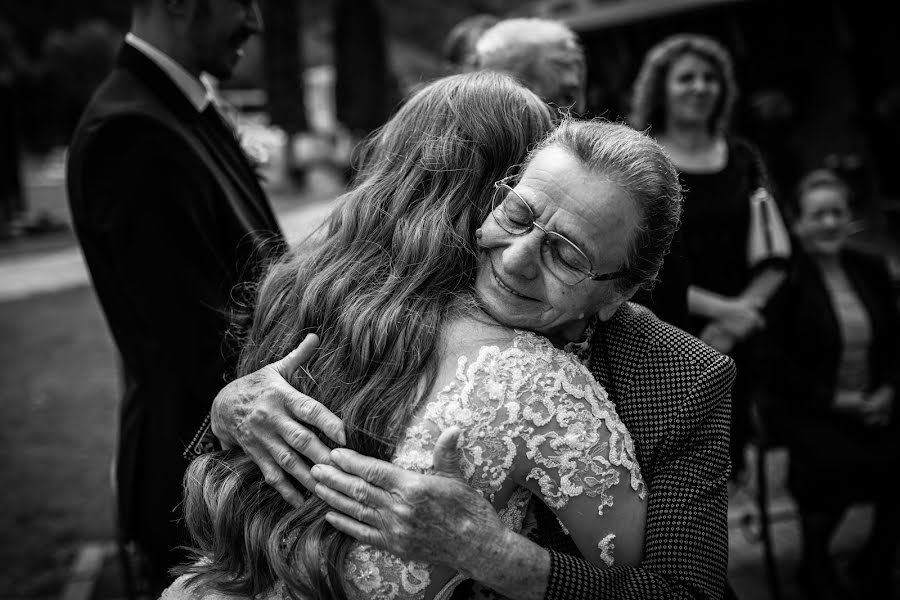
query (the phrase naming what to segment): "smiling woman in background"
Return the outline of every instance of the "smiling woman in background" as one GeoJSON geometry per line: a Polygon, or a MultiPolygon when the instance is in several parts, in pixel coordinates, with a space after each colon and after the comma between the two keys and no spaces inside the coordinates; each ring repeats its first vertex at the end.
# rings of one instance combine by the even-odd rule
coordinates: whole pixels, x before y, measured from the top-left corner
{"type": "Polygon", "coordinates": [[[876,500],[875,521],[867,544],[851,564],[851,573],[866,597],[887,597],[900,529],[898,496],[883,479],[900,471],[900,444],[895,407],[900,381],[900,319],[885,260],[847,246],[851,215],[848,186],[830,171],[816,170],[800,181],[793,229],[799,244],[788,278],[767,311],[769,371],[779,428],[784,430],[790,453],[789,487],[801,514],[803,547],[800,577],[811,596],[818,598],[844,598],[827,546],[849,503],[860,500],[876,500]]]}
{"type": "MultiPolygon", "coordinates": [[[[666,150],[679,172],[685,196],[679,248],[674,244],[666,265],[677,262],[680,250],[687,264],[687,306],[690,317],[686,329],[735,361],[738,373],[732,392],[731,455],[733,479],[740,479],[745,466],[744,451],[750,432],[749,408],[755,367],[752,350],[753,335],[764,326],[761,311],[783,278],[783,263],[789,253],[788,236],[774,201],[766,190],[768,183],[764,165],[755,146],[729,131],[732,109],[738,93],[730,54],[720,43],[706,36],[683,34],[664,39],[648,52],[635,83],[630,124],[640,130],[651,128],[651,133],[666,150]],[[772,239],[772,246],[750,242],[772,239]],[[773,225],[766,233],[758,230],[766,223],[773,225]]],[[[666,269],[664,265],[660,284],[666,284],[666,269]]]]}

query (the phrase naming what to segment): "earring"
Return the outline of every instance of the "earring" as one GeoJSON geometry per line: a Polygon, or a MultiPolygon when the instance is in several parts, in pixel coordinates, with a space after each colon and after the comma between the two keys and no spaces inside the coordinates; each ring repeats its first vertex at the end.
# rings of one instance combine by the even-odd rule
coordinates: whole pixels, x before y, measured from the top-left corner
{"type": "Polygon", "coordinates": [[[480,241],[482,239],[483,235],[482,229],[481,228],[477,228],[475,232],[475,239],[480,241]]]}

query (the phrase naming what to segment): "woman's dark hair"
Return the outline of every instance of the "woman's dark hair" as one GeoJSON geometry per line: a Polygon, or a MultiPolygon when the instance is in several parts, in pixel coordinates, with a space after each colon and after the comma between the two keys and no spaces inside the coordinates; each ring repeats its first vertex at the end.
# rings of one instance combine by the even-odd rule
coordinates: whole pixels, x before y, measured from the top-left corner
{"type": "MultiPolygon", "coordinates": [[[[420,400],[428,394],[435,378],[445,318],[469,305],[477,266],[473,233],[489,210],[493,182],[505,176],[552,127],[550,111],[538,97],[504,74],[479,72],[442,78],[421,89],[401,107],[397,114],[370,138],[357,182],[328,220],[324,238],[295,249],[271,267],[260,284],[253,318],[240,360],[239,374],[249,374],[290,352],[307,333],[317,333],[321,341],[317,355],[290,381],[297,389],[317,398],[344,421],[348,448],[389,461],[420,400]]],[[[199,564],[184,569],[192,575],[191,585],[252,598],[280,582],[294,598],[345,598],[343,565],[354,540],[331,527],[323,518],[329,507],[313,496],[296,510],[269,486],[251,459],[238,451],[201,456],[192,462],[185,476],[185,521],[196,542],[199,564]]]]}
{"type": "Polygon", "coordinates": [[[666,127],[666,101],[665,87],[668,74],[675,61],[685,55],[695,55],[709,62],[717,72],[722,88],[722,93],[710,119],[709,127],[711,132],[722,132],[728,129],[734,104],[738,95],[738,87],[730,54],[722,44],[710,37],[696,34],[679,34],[667,38],[650,49],[647,53],[633,87],[631,110],[628,121],[634,128],[642,130],[651,127],[655,129],[654,135],[659,135],[666,127]]]}

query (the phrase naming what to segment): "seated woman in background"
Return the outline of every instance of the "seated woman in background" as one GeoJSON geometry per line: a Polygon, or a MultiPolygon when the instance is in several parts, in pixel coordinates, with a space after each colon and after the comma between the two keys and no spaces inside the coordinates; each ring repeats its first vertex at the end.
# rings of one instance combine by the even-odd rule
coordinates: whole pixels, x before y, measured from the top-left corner
{"type": "Polygon", "coordinates": [[[847,246],[851,215],[848,186],[830,171],[818,170],[807,175],[798,186],[793,228],[799,247],[787,279],[767,312],[770,368],[776,425],[784,431],[790,454],[789,488],[799,508],[803,548],[800,576],[811,595],[817,598],[841,597],[840,582],[828,552],[829,541],[851,501],[876,500],[875,522],[866,546],[851,564],[851,576],[868,587],[869,597],[881,597],[888,590],[900,528],[900,506],[894,486],[884,481],[900,471],[900,440],[894,408],[900,380],[900,319],[885,260],[847,246]]]}
{"type": "MultiPolygon", "coordinates": [[[[292,252],[273,266],[260,285],[253,322],[242,356],[241,372],[253,372],[294,348],[307,333],[320,334],[319,353],[291,381],[301,391],[322,399],[345,423],[348,447],[419,472],[431,471],[433,446],[443,432],[461,429],[461,455],[468,483],[489,498],[509,528],[519,532],[529,495],[538,494],[570,532],[581,554],[599,567],[639,564],[643,551],[647,492],[635,460],[633,442],[606,393],[576,356],[561,349],[583,339],[591,318],[607,319],[643,284],[656,275],[679,216],[680,190],[675,169],[656,142],[622,124],[567,121],[552,132],[548,110],[538,97],[505,75],[481,72],[439,79],[414,95],[373,139],[360,176],[328,221],[327,236],[292,252]],[[645,226],[668,232],[651,240],[642,235],[645,226]],[[525,159],[524,165],[512,180],[508,170],[525,159]],[[544,138],[526,159],[526,150],[544,138]]],[[[458,578],[450,567],[407,561],[359,542],[333,528],[325,516],[330,507],[316,497],[295,510],[265,479],[249,456],[230,451],[198,457],[186,472],[185,519],[198,545],[198,562],[163,596],[172,599],[246,597],[423,599],[444,596],[458,578]]]]}

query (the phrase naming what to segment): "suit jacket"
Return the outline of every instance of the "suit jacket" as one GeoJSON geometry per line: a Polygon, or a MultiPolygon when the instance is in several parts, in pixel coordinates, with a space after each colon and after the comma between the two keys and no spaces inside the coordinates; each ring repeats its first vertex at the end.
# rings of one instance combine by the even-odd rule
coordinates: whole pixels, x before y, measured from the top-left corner
{"type": "Polygon", "coordinates": [[[650,311],[636,304],[626,303],[608,321],[596,329],[591,346],[590,369],[615,402],[618,414],[634,438],[638,461],[649,491],[644,559],[639,567],[625,567],[601,570],[581,558],[572,540],[560,530],[557,520],[541,502],[534,503],[539,526],[533,539],[551,551],[551,574],[545,599],[575,599],[722,598],[725,591],[728,559],[727,486],[729,472],[730,389],[736,373],[733,361],[685,332],[657,319],[650,311]]]}
{"type": "Polygon", "coordinates": [[[222,345],[229,322],[228,310],[236,284],[251,278],[267,250],[280,251],[283,242],[279,227],[251,165],[225,122],[203,118],[169,77],[144,55],[126,43],[120,51],[115,69],[96,91],[77,128],[69,150],[67,182],[73,222],[104,314],[122,358],[125,389],[121,408],[117,473],[120,520],[128,537],[139,541],[148,552],[167,552],[176,540],[172,521],[181,498],[181,479],[186,463],[180,455],[234,366],[235,356],[222,345]]]}
{"type": "MultiPolygon", "coordinates": [[[[866,426],[861,421],[831,408],[838,388],[836,380],[844,344],[833,302],[820,268],[808,254],[801,250],[796,252],[787,279],[767,309],[766,359],[767,387],[766,424],[788,448],[790,453],[788,488],[801,509],[861,500],[881,499],[884,493],[884,473],[896,473],[900,466],[899,421],[894,410],[890,427],[866,426]],[[853,473],[853,485],[835,485],[835,473],[853,473]]],[[[839,260],[870,321],[871,337],[868,352],[869,392],[885,384],[894,387],[895,399],[900,392],[900,318],[885,259],[848,248],[842,251],[839,260]]]]}

